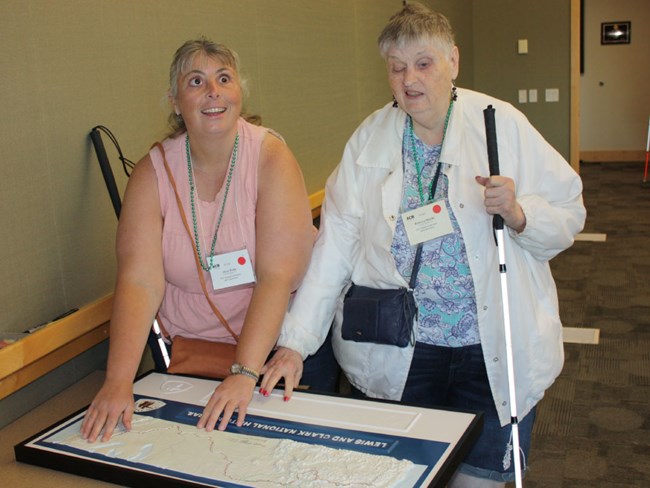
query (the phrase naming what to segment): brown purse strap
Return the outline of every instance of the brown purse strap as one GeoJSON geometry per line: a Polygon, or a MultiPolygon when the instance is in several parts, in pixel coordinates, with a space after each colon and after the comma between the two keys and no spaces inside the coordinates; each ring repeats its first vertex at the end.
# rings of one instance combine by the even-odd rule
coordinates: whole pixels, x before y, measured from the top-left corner
{"type": "Polygon", "coordinates": [[[199,276],[200,283],[205,296],[211,308],[223,325],[237,342],[239,338],[230,326],[227,321],[218,309],[208,294],[207,288],[205,280],[194,241],[182,204],[177,188],[176,183],[168,164],[163,146],[157,141],[152,147],[157,147],[163,158],[163,163],[175,195],[176,201],[178,206],[182,221],[187,232],[194,251],[193,253],[199,276]]]}

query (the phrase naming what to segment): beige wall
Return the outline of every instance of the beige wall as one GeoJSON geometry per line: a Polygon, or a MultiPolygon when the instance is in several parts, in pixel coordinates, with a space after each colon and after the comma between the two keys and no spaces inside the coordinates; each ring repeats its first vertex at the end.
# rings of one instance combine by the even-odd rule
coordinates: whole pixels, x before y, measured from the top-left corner
{"type": "Polygon", "coordinates": [[[632,150],[639,159],[645,151],[650,113],[650,3],[646,0],[586,0],[584,11],[584,72],[581,79],[581,149],[597,156],[599,152],[624,154],[632,150]],[[601,22],[631,21],[631,43],[622,45],[600,45],[601,22]]]}
{"type": "MultiPolygon", "coordinates": [[[[235,1],[121,0],[2,0],[0,20],[1,100],[0,144],[3,154],[0,175],[0,330],[17,332],[54,317],[69,308],[82,306],[111,291],[115,274],[113,246],[116,222],[88,135],[94,125],[105,125],[116,135],[127,158],[138,160],[165,131],[167,72],[173,51],[185,40],[202,34],[227,44],[240,53],[244,73],[250,80],[250,110],[262,115],[264,123],[282,133],[298,157],[311,193],[321,188],[340,156],[345,141],[364,116],[390,99],[382,61],[376,50],[376,36],[390,15],[402,5],[399,0],[241,0],[235,1]]],[[[121,189],[126,183],[113,150],[105,140],[121,189]]]]}
{"type": "Polygon", "coordinates": [[[570,142],[570,0],[494,0],[484,1],[476,0],[474,4],[474,80],[476,89],[510,102],[525,114],[531,122],[568,161],[570,142]],[[519,104],[517,91],[521,89],[537,89],[538,103],[519,104]],[[559,88],[559,103],[545,102],[544,94],[547,88],[559,88]],[[517,53],[517,43],[519,39],[528,39],[528,54],[522,55],[517,53]]]}

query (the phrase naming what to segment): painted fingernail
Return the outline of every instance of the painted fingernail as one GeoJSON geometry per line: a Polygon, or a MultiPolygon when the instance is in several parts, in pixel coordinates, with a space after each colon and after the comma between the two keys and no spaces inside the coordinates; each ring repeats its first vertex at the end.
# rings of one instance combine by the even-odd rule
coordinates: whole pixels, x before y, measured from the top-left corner
{"type": "Polygon", "coordinates": [[[288,396],[284,396],[284,400],[285,402],[289,401],[290,398],[288,396]]]}
{"type": "Polygon", "coordinates": [[[267,394],[266,390],[262,389],[261,390],[260,388],[259,393],[265,396],[267,394]]]}
{"type": "Polygon", "coordinates": [[[271,394],[269,392],[265,390],[264,392],[264,396],[267,397],[271,394]]]}

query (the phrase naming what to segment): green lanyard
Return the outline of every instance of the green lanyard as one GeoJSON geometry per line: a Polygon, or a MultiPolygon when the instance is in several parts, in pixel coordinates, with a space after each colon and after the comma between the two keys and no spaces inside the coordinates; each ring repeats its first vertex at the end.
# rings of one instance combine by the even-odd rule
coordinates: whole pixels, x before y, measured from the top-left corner
{"type": "MultiPolygon", "coordinates": [[[[201,267],[208,272],[214,267],[207,258],[207,264],[204,264],[201,253],[200,241],[197,223],[197,216],[195,206],[195,185],[193,175],[189,139],[189,135],[186,135],[186,155],[188,170],[188,174],[190,190],[190,197],[195,243],[201,267]]],[[[206,258],[213,256],[215,251],[218,233],[223,216],[227,198],[237,157],[238,149],[239,135],[237,134],[235,140],[234,147],[226,180],[226,184],[223,201],[214,235],[212,240],[210,252],[206,258]]]]}
{"type": "MultiPolygon", "coordinates": [[[[413,127],[413,121],[410,115],[408,117],[408,136],[410,139],[413,156],[416,168],[419,195],[421,204],[423,205],[428,201],[434,198],[435,192],[440,171],[440,163],[439,163],[434,177],[429,190],[429,198],[425,199],[421,174],[421,169],[417,150],[415,142],[415,137],[413,127]]],[[[441,144],[441,154],[442,152],[442,145],[444,141],[449,120],[451,113],[454,101],[452,98],[446,115],[441,144]]]]}

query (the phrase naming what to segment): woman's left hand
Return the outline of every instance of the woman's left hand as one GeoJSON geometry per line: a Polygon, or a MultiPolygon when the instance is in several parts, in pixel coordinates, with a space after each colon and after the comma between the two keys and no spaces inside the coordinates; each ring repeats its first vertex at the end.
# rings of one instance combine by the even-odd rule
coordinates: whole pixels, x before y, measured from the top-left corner
{"type": "Polygon", "coordinates": [[[299,384],[303,371],[303,362],[302,357],[297,351],[284,347],[279,347],[273,356],[264,366],[261,371],[263,378],[260,387],[260,393],[265,396],[269,395],[279,381],[284,377],[284,400],[287,401],[291,398],[293,391],[299,384]]]}
{"type": "Polygon", "coordinates": [[[218,430],[225,430],[236,409],[237,411],[237,426],[242,426],[245,419],[248,404],[250,403],[256,383],[254,379],[242,374],[238,374],[229,376],[223,380],[221,384],[216,388],[204,410],[202,416],[197,425],[198,428],[205,428],[208,432],[213,430],[215,427],[220,415],[224,415],[218,425],[218,430]]]}
{"type": "Polygon", "coordinates": [[[498,175],[494,175],[489,177],[477,176],[475,178],[478,183],[485,187],[484,194],[484,202],[487,213],[491,215],[499,215],[504,219],[504,224],[518,232],[523,232],[526,225],[526,218],[524,213],[516,198],[515,187],[514,181],[510,178],[498,175]]]}

